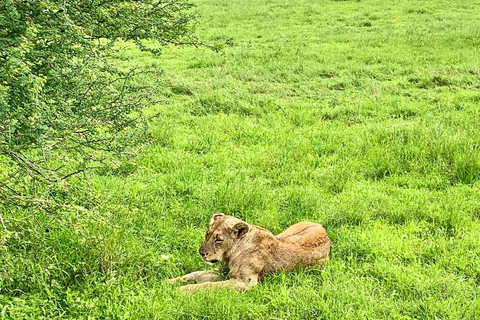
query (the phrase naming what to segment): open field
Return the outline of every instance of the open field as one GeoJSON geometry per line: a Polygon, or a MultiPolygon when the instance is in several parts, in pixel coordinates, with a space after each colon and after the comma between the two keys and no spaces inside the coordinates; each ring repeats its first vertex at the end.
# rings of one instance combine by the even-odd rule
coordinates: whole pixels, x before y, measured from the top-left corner
{"type": "Polygon", "coordinates": [[[0,294],[0,319],[418,319],[480,319],[480,0],[364,0],[358,1],[302,0],[283,1],[195,0],[200,16],[197,34],[208,43],[227,41],[223,54],[195,48],[167,48],[159,58],[135,50],[127,43],[121,45],[119,64],[161,67],[165,72],[163,93],[159,94],[160,103],[148,111],[161,113],[150,125],[156,141],[145,147],[131,164],[95,173],[91,183],[105,195],[105,209],[118,229],[92,225],[89,239],[69,231],[52,232],[49,246],[55,258],[26,256],[26,264],[38,265],[37,273],[16,281],[23,286],[16,296],[0,294]],[[192,271],[208,268],[197,252],[212,213],[222,211],[278,233],[292,224],[306,219],[323,224],[333,242],[331,259],[324,268],[272,275],[246,293],[224,290],[185,294],[163,280],[192,271]],[[65,282],[49,278],[49,266],[67,269],[65,282]]]}

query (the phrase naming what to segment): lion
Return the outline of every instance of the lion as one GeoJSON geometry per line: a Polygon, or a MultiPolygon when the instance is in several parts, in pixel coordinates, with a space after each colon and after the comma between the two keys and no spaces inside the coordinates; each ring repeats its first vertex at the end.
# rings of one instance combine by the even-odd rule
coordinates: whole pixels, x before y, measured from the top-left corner
{"type": "Polygon", "coordinates": [[[193,272],[173,279],[169,279],[169,283],[178,283],[194,282],[196,283],[180,286],[181,291],[192,291],[203,288],[231,288],[241,291],[245,291],[255,286],[263,276],[278,271],[289,272],[300,268],[317,265],[322,266],[328,259],[330,251],[331,243],[326,231],[320,224],[305,221],[294,224],[283,232],[275,236],[269,231],[261,227],[249,224],[235,217],[221,213],[217,213],[212,216],[204,241],[199,249],[199,253],[207,263],[221,262],[229,268],[229,280],[222,281],[218,270],[193,272]]]}

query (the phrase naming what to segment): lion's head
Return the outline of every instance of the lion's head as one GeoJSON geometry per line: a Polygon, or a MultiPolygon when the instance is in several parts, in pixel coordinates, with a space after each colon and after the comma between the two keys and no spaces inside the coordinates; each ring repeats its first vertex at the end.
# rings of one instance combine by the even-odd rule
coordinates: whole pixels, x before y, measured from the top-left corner
{"type": "Polygon", "coordinates": [[[212,263],[219,261],[224,261],[226,254],[230,251],[237,241],[243,237],[249,230],[249,225],[241,220],[231,216],[225,215],[222,213],[215,213],[210,220],[210,226],[207,231],[204,242],[202,244],[199,250],[200,255],[204,258],[205,261],[212,263]]]}

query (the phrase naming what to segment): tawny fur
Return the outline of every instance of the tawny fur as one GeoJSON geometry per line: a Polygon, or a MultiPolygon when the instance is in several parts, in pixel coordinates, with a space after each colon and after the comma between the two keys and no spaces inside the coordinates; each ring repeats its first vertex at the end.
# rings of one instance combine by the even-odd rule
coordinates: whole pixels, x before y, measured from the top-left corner
{"type": "Polygon", "coordinates": [[[208,287],[215,288],[226,287],[244,291],[256,285],[262,276],[277,271],[289,271],[308,266],[323,265],[328,258],[331,243],[326,231],[320,224],[305,221],[293,225],[283,232],[275,236],[269,231],[261,227],[249,224],[232,216],[217,213],[213,215],[204,241],[199,250],[205,261],[210,262],[222,261],[230,270],[229,276],[230,280],[224,281],[216,281],[221,278],[216,271],[197,271],[168,281],[172,283],[179,282],[195,282],[197,283],[180,287],[181,290],[195,290],[208,287]]]}

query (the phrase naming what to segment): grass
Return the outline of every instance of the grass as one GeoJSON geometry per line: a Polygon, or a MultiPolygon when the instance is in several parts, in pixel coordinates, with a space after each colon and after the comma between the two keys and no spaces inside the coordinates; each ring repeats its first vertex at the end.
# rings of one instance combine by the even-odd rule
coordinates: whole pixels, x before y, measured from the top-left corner
{"type": "Polygon", "coordinates": [[[128,43],[119,46],[125,65],[152,66],[165,70],[162,102],[150,110],[162,114],[150,124],[155,139],[131,164],[98,172],[91,178],[95,188],[104,194],[104,211],[119,228],[112,229],[102,225],[88,225],[90,237],[85,238],[70,230],[54,229],[45,247],[31,239],[27,247],[3,249],[3,254],[21,259],[9,276],[0,279],[0,319],[402,319],[478,319],[480,315],[480,21],[479,0],[363,1],[305,0],[285,1],[195,0],[201,16],[197,34],[207,42],[227,41],[223,54],[190,48],[166,48],[159,59],[133,49],[128,43]],[[271,275],[246,294],[225,290],[183,294],[163,280],[206,267],[197,252],[212,212],[225,212],[277,232],[303,219],[323,223],[333,242],[331,261],[323,268],[271,275]],[[1,287],[18,288],[13,295],[2,292],[1,287]]]}

